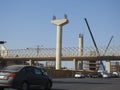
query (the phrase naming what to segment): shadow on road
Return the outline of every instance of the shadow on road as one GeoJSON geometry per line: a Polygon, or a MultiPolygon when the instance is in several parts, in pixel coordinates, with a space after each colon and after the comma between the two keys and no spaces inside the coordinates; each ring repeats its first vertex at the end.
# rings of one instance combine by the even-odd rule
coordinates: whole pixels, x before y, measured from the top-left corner
{"type": "Polygon", "coordinates": [[[92,82],[88,81],[90,82],[85,82],[79,81],[81,82],[77,82],[71,81],[73,82],[69,81],[54,81],[54,83],[65,84],[113,84],[111,83],[98,82],[96,82],[90,81],[92,82]]]}
{"type": "Polygon", "coordinates": [[[62,89],[53,88],[53,89],[50,90],[69,90],[67,89],[62,89]]]}

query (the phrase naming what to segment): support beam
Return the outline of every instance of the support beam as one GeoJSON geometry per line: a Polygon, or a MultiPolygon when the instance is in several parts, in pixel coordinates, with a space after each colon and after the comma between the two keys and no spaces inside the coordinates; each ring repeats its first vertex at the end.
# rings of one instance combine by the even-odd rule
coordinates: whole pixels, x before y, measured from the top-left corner
{"type": "Polygon", "coordinates": [[[107,60],[106,63],[105,67],[106,65],[106,70],[109,74],[110,72],[110,60],[107,60]]]}
{"type": "Polygon", "coordinates": [[[78,60],[74,59],[73,58],[74,66],[74,70],[77,70],[78,68],[78,60]]]}
{"type": "Polygon", "coordinates": [[[33,62],[30,58],[29,63],[29,65],[32,66],[33,64],[33,62]]]}

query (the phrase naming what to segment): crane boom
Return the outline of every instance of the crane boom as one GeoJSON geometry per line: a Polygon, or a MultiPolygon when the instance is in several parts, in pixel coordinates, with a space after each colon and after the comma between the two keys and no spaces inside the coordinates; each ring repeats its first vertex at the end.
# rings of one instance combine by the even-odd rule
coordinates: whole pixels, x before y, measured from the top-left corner
{"type": "Polygon", "coordinates": [[[92,32],[88,23],[87,19],[85,17],[85,21],[88,28],[90,34],[93,42],[96,49],[97,55],[100,56],[98,48],[94,38],[92,32]]]}
{"type": "MultiPolygon", "coordinates": [[[[88,28],[90,34],[93,42],[96,49],[97,55],[100,56],[100,54],[96,43],[92,33],[90,27],[86,18],[84,19],[88,28]]],[[[105,70],[105,69],[104,65],[102,61],[100,61],[100,63],[102,66],[104,70],[105,70]]],[[[98,66],[97,70],[101,67],[99,66],[98,66]]]]}
{"type": "Polygon", "coordinates": [[[103,57],[106,53],[112,40],[113,38],[113,36],[111,36],[110,40],[107,46],[103,55],[103,57]]]}

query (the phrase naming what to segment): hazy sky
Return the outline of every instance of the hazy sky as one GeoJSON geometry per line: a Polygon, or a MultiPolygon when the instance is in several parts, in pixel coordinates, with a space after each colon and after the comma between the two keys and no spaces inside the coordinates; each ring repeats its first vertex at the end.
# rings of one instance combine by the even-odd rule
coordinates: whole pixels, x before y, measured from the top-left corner
{"type": "Polygon", "coordinates": [[[56,26],[52,24],[51,25],[52,16],[54,15],[59,19],[60,19],[64,18],[64,14],[68,14],[69,23],[63,27],[63,47],[78,47],[78,37],[79,33],[85,34],[84,35],[84,47],[94,46],[84,20],[86,17],[88,21],[98,46],[106,46],[108,43],[112,34],[114,37],[111,46],[119,46],[120,44],[120,0],[0,0],[0,40],[4,40],[7,41],[6,46],[7,48],[11,49],[15,49],[19,48],[20,49],[30,47],[37,47],[37,45],[44,47],[50,47],[54,48],[56,45],[56,26]]]}

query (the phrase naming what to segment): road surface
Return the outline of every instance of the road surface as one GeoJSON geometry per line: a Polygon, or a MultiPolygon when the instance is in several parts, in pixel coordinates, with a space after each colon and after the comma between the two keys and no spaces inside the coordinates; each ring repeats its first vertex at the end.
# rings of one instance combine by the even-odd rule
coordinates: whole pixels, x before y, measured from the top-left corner
{"type": "MultiPolygon", "coordinates": [[[[59,79],[53,79],[53,85],[52,90],[120,90],[120,78],[84,78],[80,79],[70,78],[61,78],[59,79]]],[[[14,90],[12,89],[4,89],[7,90],[14,90]]]]}

